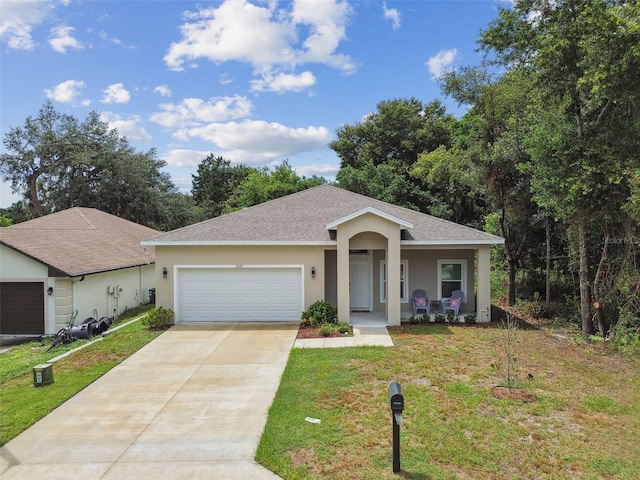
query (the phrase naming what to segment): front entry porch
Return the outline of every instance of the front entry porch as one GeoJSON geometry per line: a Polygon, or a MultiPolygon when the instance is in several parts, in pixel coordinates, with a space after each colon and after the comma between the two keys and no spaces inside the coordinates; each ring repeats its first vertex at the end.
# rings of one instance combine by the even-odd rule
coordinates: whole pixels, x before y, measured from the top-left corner
{"type": "MultiPolygon", "coordinates": [[[[373,311],[369,312],[350,312],[350,324],[355,327],[362,328],[376,328],[389,326],[385,313],[380,311],[373,311]]],[[[411,315],[411,311],[401,311],[401,323],[407,323],[411,315]]],[[[457,322],[462,323],[464,322],[464,316],[472,312],[465,312],[467,313],[460,312],[457,318],[457,322]]],[[[429,315],[431,323],[435,322],[435,313],[429,315]]]]}

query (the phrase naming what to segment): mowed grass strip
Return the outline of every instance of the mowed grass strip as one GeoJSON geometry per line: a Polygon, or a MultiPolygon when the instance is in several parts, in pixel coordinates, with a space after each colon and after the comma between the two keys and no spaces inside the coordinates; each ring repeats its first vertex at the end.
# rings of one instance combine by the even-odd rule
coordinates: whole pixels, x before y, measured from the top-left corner
{"type": "Polygon", "coordinates": [[[547,479],[566,478],[589,479],[640,479],[640,361],[608,353],[602,345],[588,345],[542,330],[518,330],[518,363],[519,385],[538,397],[534,404],[492,397],[491,387],[505,383],[500,373],[502,333],[500,329],[465,326],[415,326],[391,328],[395,348],[293,349],[257,452],[258,461],[285,479],[374,479],[399,478],[392,471],[392,431],[387,389],[391,381],[400,382],[405,398],[404,422],[401,427],[401,478],[430,479],[547,479]],[[320,419],[320,425],[304,421],[307,416],[320,419]]]}
{"type": "MultiPolygon", "coordinates": [[[[3,445],[29,427],[162,333],[161,331],[150,331],[139,322],[135,322],[125,327],[111,332],[102,339],[54,363],[53,368],[54,383],[46,386],[34,387],[32,368],[65,352],[79,347],[88,341],[79,341],[47,351],[52,341],[32,342],[18,346],[0,355],[0,445],[3,445]]],[[[129,318],[148,309],[141,308],[130,312],[129,318]]],[[[120,323],[126,322],[126,319],[121,319],[120,323]]]]}

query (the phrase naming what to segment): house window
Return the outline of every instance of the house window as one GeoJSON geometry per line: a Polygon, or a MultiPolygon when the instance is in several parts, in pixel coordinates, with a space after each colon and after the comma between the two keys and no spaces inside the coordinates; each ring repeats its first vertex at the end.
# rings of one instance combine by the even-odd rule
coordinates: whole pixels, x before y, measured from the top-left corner
{"type": "MultiPolygon", "coordinates": [[[[401,260],[400,265],[400,297],[401,303],[407,303],[408,299],[408,260],[401,260]]],[[[380,263],[380,303],[386,303],[387,293],[387,286],[386,261],[382,260],[380,263]]]]}
{"type": "Polygon", "coordinates": [[[461,290],[466,293],[466,286],[467,264],[467,260],[438,260],[438,298],[449,298],[454,290],[461,290]]]}

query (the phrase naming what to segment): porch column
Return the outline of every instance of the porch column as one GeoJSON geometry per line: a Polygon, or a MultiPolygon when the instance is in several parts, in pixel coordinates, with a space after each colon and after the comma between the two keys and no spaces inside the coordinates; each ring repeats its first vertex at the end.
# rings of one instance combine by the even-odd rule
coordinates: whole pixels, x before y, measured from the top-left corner
{"type": "Polygon", "coordinates": [[[490,286],[491,282],[490,275],[490,246],[480,246],[477,251],[477,297],[476,314],[478,322],[491,322],[491,299],[490,286]]]}
{"type": "Polygon", "coordinates": [[[388,325],[393,326],[399,326],[401,322],[400,261],[401,254],[400,249],[400,227],[395,224],[392,228],[390,225],[390,232],[387,243],[387,256],[386,260],[387,268],[387,287],[386,312],[388,325]]]}
{"type": "Polygon", "coordinates": [[[349,268],[349,233],[348,228],[342,228],[338,227],[336,234],[337,234],[337,298],[338,320],[341,323],[350,323],[350,302],[349,293],[350,289],[349,268]]]}

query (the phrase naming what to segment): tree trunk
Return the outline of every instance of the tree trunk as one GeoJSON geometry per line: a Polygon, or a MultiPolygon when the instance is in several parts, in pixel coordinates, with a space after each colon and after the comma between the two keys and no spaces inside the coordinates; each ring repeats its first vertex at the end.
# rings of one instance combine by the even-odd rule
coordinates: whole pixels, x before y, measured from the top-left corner
{"type": "Polygon", "coordinates": [[[579,261],[579,276],[580,298],[580,305],[582,324],[582,336],[585,341],[593,334],[593,326],[591,318],[591,305],[588,270],[588,256],[586,236],[586,226],[581,222],[578,226],[578,239],[579,261]]]}
{"type": "Polygon", "coordinates": [[[610,238],[608,232],[605,232],[605,239],[602,251],[601,256],[595,276],[593,284],[594,307],[598,324],[599,333],[605,338],[608,331],[604,314],[602,307],[602,304],[600,296],[600,286],[604,272],[604,268],[608,255],[608,249],[610,238]]]}
{"type": "Polygon", "coordinates": [[[37,181],[40,175],[37,171],[28,176],[27,181],[27,191],[26,193],[29,207],[34,217],[38,217],[42,216],[42,206],[40,201],[38,197],[37,186],[37,181]]]}
{"type": "Polygon", "coordinates": [[[508,261],[508,305],[512,306],[516,304],[516,276],[517,272],[516,263],[513,258],[509,258],[508,261]]]}
{"type": "MultiPolygon", "coordinates": [[[[512,306],[516,304],[516,286],[517,262],[516,256],[514,255],[509,242],[506,225],[506,209],[504,200],[501,204],[501,214],[498,221],[501,236],[505,239],[504,246],[505,254],[508,264],[508,305],[512,306]]],[[[500,197],[504,198],[504,194],[500,197]]]]}
{"type": "Polygon", "coordinates": [[[546,232],[546,263],[545,286],[545,305],[548,310],[550,308],[551,292],[551,230],[549,217],[547,216],[545,220],[546,232]]]}

